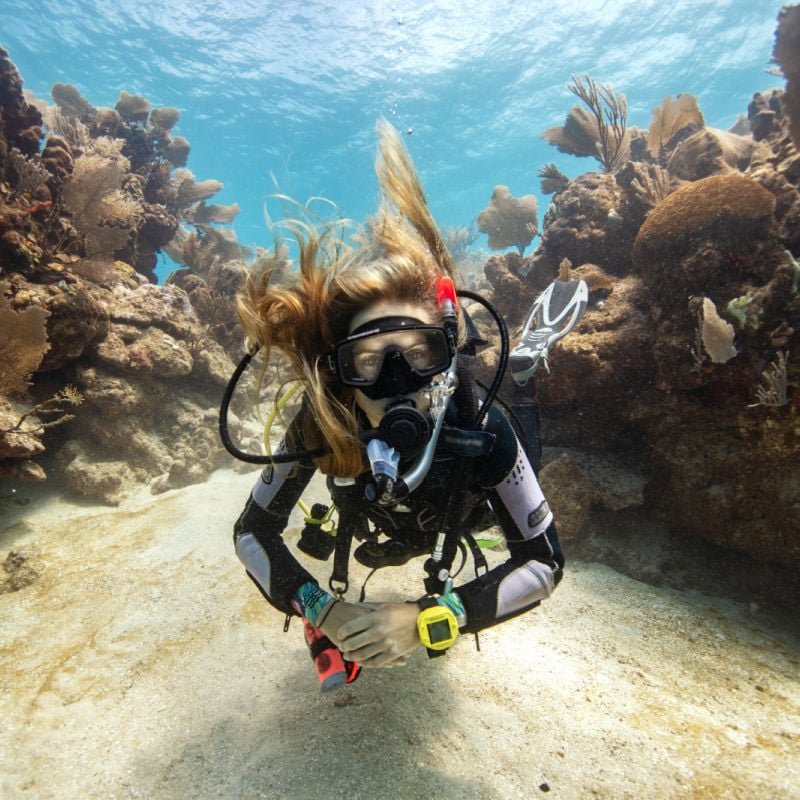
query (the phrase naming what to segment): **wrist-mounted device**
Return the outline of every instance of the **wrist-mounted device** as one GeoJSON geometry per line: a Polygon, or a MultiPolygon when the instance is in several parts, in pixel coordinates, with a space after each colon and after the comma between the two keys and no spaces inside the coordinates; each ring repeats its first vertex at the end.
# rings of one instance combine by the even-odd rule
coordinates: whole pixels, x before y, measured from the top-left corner
{"type": "Polygon", "coordinates": [[[427,596],[417,601],[420,611],[417,620],[417,628],[422,644],[426,647],[429,657],[444,655],[449,647],[455,642],[459,632],[458,625],[455,615],[451,609],[445,606],[439,605],[435,597],[427,596]]]}

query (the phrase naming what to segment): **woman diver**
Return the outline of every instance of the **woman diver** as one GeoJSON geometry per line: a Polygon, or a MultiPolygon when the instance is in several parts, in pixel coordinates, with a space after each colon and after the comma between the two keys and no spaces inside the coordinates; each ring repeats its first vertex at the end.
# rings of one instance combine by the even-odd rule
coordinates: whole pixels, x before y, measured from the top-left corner
{"type": "Polygon", "coordinates": [[[453,264],[432,217],[412,161],[394,127],[381,120],[376,168],[381,191],[381,205],[353,250],[326,240],[330,233],[305,230],[300,239],[299,272],[292,281],[272,286],[269,274],[248,282],[238,297],[238,310],[250,346],[284,354],[304,392],[302,404],[279,448],[258,479],[234,530],[236,553],[268,602],[287,616],[301,615],[312,655],[334,645],[343,653],[350,680],[357,674],[356,662],[365,668],[403,665],[411,652],[424,645],[431,656],[444,653],[459,633],[476,632],[533,608],[552,593],[561,578],[564,561],[551,514],[525,450],[505,415],[486,397],[478,399],[469,370],[472,325],[466,314],[457,308],[453,264]],[[290,514],[317,468],[324,473],[339,517],[333,575],[344,589],[351,538],[362,540],[355,558],[370,567],[398,565],[427,552],[424,597],[403,602],[352,603],[326,592],[281,539],[290,514]],[[449,571],[462,535],[499,523],[508,545],[508,560],[455,587],[449,571]]]}

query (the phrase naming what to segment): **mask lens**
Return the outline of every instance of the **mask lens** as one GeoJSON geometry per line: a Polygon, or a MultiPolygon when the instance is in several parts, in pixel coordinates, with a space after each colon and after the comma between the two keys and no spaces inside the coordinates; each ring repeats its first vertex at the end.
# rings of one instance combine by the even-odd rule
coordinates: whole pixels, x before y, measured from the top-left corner
{"type": "Polygon", "coordinates": [[[450,355],[446,337],[442,329],[434,327],[412,328],[359,335],[340,343],[337,347],[337,358],[340,378],[345,385],[364,386],[372,384],[378,380],[386,358],[389,354],[398,353],[417,376],[428,377],[443,371],[450,365],[450,355]]]}

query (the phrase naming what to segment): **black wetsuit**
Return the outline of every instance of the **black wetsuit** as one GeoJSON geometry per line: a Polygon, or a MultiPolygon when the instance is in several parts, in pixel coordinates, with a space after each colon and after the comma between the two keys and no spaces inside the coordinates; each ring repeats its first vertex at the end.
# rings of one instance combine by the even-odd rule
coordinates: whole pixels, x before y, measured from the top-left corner
{"type": "MultiPolygon", "coordinates": [[[[454,587],[464,604],[467,620],[462,632],[475,632],[534,607],[550,595],[561,578],[564,561],[552,517],[528,458],[504,415],[492,407],[483,426],[491,445],[488,452],[470,458],[458,442],[458,436],[441,437],[430,469],[421,485],[403,501],[393,506],[380,506],[364,500],[364,488],[369,472],[354,479],[327,479],[332,498],[340,512],[339,529],[348,524],[356,538],[367,537],[370,523],[386,535],[414,546],[429,545],[444,522],[456,531],[474,531],[487,527],[487,500],[495,521],[503,530],[509,549],[508,559],[477,578],[454,587]]],[[[302,583],[318,581],[300,565],[281,538],[291,512],[316,470],[307,461],[292,465],[268,466],[260,475],[243,512],[235,526],[236,551],[250,575],[273,606],[286,614],[295,614],[291,599],[302,583]]],[[[301,426],[295,424],[293,440],[301,426]]]]}

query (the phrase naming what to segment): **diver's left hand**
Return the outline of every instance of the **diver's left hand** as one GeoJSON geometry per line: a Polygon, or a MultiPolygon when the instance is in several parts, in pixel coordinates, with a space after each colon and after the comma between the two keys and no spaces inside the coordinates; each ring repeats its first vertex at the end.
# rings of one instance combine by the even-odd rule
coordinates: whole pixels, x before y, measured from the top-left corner
{"type": "Polygon", "coordinates": [[[371,606],[374,610],[347,622],[338,629],[337,638],[344,657],[349,660],[357,661],[366,668],[397,666],[404,664],[408,655],[417,647],[421,645],[416,623],[419,612],[416,603],[379,603],[371,606]]]}

